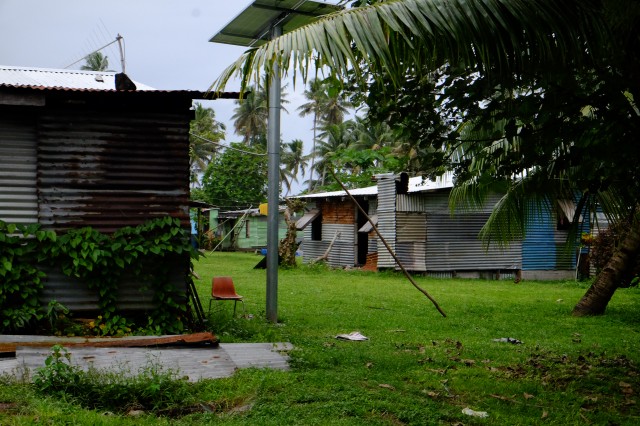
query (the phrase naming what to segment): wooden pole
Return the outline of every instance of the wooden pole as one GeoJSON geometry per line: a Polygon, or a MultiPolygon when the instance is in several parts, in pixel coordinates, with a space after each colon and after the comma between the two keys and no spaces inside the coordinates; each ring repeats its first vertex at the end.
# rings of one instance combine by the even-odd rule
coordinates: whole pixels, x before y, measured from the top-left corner
{"type": "Polygon", "coordinates": [[[418,285],[410,274],[405,268],[400,260],[381,234],[380,233],[376,226],[368,215],[344,185],[337,177],[332,168],[328,168],[333,177],[351,199],[356,205],[360,213],[364,215],[372,226],[373,229],[388,251],[412,285],[429,299],[438,311],[444,318],[446,315],[437,302],[429,293],[418,285]]]}

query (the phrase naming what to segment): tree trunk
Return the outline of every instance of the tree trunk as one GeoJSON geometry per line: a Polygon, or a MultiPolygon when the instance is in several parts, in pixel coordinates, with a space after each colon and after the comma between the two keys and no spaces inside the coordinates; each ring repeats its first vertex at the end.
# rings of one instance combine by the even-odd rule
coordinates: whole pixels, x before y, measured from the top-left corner
{"type": "Polygon", "coordinates": [[[626,271],[633,267],[637,258],[640,253],[640,220],[637,216],[632,222],[631,228],[618,247],[614,252],[611,258],[606,265],[598,275],[592,285],[574,308],[573,315],[577,316],[600,315],[604,313],[608,303],[612,297],[626,271]]]}

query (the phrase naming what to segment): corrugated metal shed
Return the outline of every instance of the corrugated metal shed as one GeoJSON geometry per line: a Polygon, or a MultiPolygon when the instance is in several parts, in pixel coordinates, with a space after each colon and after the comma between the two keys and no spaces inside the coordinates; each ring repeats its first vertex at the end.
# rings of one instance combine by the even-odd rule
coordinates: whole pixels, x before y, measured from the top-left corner
{"type": "MultiPolygon", "coordinates": [[[[45,228],[61,231],[70,228],[90,225],[105,233],[127,225],[136,225],[153,218],[169,215],[180,219],[185,229],[189,228],[188,202],[189,190],[189,123],[192,118],[192,99],[200,97],[201,93],[193,91],[155,91],[139,83],[137,91],[116,91],[112,85],[114,73],[0,67],[0,219],[12,222],[41,222],[45,228]]],[[[54,298],[59,302],[79,310],[97,309],[97,297],[90,295],[68,277],[51,270],[45,285],[45,298],[54,298]]],[[[146,284],[125,280],[121,289],[120,306],[124,309],[149,309],[153,290],[143,290],[146,284]]],[[[176,265],[169,279],[181,289],[185,289],[189,266],[187,257],[181,256],[173,260],[162,260],[176,265]]]]}
{"type": "Polygon", "coordinates": [[[537,270],[572,269],[571,261],[567,261],[566,256],[562,256],[562,246],[566,240],[566,231],[557,231],[555,215],[551,214],[551,209],[549,207],[543,212],[536,214],[536,218],[529,226],[522,245],[522,249],[523,263],[522,268],[524,271],[537,270]]]}

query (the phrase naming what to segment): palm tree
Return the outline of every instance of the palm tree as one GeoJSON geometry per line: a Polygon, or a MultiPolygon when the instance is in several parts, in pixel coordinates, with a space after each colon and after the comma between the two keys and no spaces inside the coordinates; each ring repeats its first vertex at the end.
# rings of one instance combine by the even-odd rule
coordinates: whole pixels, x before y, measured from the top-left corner
{"type": "Polygon", "coordinates": [[[356,136],[354,132],[354,122],[350,120],[337,124],[330,124],[323,127],[322,131],[319,135],[319,142],[316,147],[316,151],[312,154],[318,159],[315,165],[316,170],[320,176],[319,185],[324,187],[326,180],[326,175],[329,167],[333,167],[333,163],[341,151],[353,146],[356,141],[356,136]]]}
{"type": "MultiPolygon", "coordinates": [[[[308,89],[303,92],[308,102],[298,107],[299,115],[302,117],[313,114],[313,129],[312,153],[316,152],[316,145],[318,138],[317,131],[320,127],[332,124],[338,124],[342,122],[350,104],[346,100],[340,89],[340,83],[334,78],[329,78],[322,80],[315,78],[309,81],[308,89]]],[[[315,158],[313,154],[311,157],[311,175],[308,181],[308,188],[310,192],[312,187],[315,158]]]]}
{"type": "MultiPolygon", "coordinates": [[[[281,160],[282,167],[290,172],[290,176],[293,181],[298,182],[298,176],[301,171],[303,178],[308,164],[308,160],[309,156],[304,155],[304,142],[300,139],[295,139],[283,145],[281,160]]],[[[285,196],[287,196],[289,191],[286,192],[285,196]]],[[[288,190],[290,190],[290,185],[288,185],[288,190]]]]}
{"type": "Polygon", "coordinates": [[[108,57],[104,55],[101,52],[97,51],[90,54],[85,57],[85,65],[81,66],[81,70],[100,71],[108,71],[109,64],[108,63],[108,57]]]}
{"type": "Polygon", "coordinates": [[[267,96],[264,90],[257,90],[252,87],[250,93],[241,100],[236,101],[237,105],[234,113],[231,118],[234,120],[234,128],[236,133],[242,136],[244,145],[254,146],[261,138],[266,137],[268,112],[267,96]]]}
{"type": "Polygon", "coordinates": [[[226,128],[224,124],[219,122],[215,118],[215,113],[213,109],[204,107],[201,103],[195,103],[195,116],[190,125],[190,135],[189,139],[190,143],[189,147],[191,182],[195,185],[198,181],[198,175],[204,173],[207,167],[217,152],[217,143],[225,137],[226,128]]]}
{"type": "MultiPolygon", "coordinates": [[[[268,98],[269,100],[267,80],[265,76],[261,85],[248,87],[249,93],[242,99],[236,101],[237,106],[233,116],[235,133],[243,137],[243,141],[246,145],[253,146],[266,143],[267,127],[267,122],[269,113],[268,98]]],[[[287,99],[286,87],[282,87],[281,92],[281,106],[289,102],[287,99]]],[[[287,112],[286,108],[282,107],[283,112],[287,112]]]]}
{"type": "MultiPolygon", "coordinates": [[[[298,71],[305,77],[306,66],[311,63],[329,68],[338,78],[353,74],[366,88],[368,76],[383,76],[392,86],[401,87],[408,72],[429,72],[445,65],[452,68],[472,70],[482,77],[490,77],[497,87],[502,82],[502,87],[516,87],[521,77],[532,82],[531,76],[551,76],[564,68],[570,72],[600,68],[601,75],[612,69],[618,82],[625,82],[607,95],[627,98],[627,104],[615,112],[614,119],[623,123],[640,116],[636,101],[640,98],[637,24],[640,13],[635,1],[545,0],[530,1],[510,0],[389,0],[328,15],[309,25],[288,33],[244,54],[220,75],[211,88],[222,90],[231,76],[240,71],[245,82],[258,75],[274,61],[284,74],[292,65],[294,77],[298,71]],[[607,66],[602,66],[601,58],[606,58],[607,66]]],[[[634,219],[632,228],[606,269],[610,275],[601,274],[573,312],[578,315],[602,313],[617,284],[616,276],[640,251],[640,194],[632,188],[619,188],[619,193],[628,195],[623,210],[634,219]]],[[[580,182],[572,169],[562,169],[566,164],[557,161],[552,172],[542,176],[545,180],[568,179],[569,184],[580,182]]],[[[597,189],[605,177],[583,168],[582,183],[588,176],[597,189]]],[[[640,162],[620,156],[610,160],[632,166],[640,162]]],[[[616,173],[621,167],[604,167],[604,173],[616,173]]],[[[638,131],[631,129],[633,136],[629,141],[638,140],[638,131]]],[[[571,150],[570,143],[557,149],[571,150]]],[[[596,112],[605,117],[606,108],[596,112]]],[[[497,206],[506,209],[508,203],[497,206]]]]}
{"type": "Polygon", "coordinates": [[[324,104],[325,92],[324,92],[321,80],[313,78],[309,83],[309,88],[303,92],[308,102],[298,107],[299,115],[302,117],[313,113],[313,131],[311,163],[311,175],[309,179],[309,183],[308,190],[311,191],[312,186],[315,158],[313,154],[316,149],[317,133],[319,118],[322,112],[322,108],[324,104]]]}

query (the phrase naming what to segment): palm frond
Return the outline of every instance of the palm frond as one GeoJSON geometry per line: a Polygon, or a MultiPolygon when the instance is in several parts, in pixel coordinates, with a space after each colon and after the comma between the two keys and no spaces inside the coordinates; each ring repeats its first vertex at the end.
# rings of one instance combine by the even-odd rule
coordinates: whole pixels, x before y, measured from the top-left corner
{"type": "Polygon", "coordinates": [[[322,17],[315,22],[278,37],[258,48],[248,50],[221,74],[209,88],[213,91],[222,91],[232,77],[240,75],[243,91],[251,81],[259,81],[260,74],[278,64],[281,77],[293,66],[294,79],[299,71],[305,82],[310,64],[330,68],[336,75],[343,75],[351,70],[358,76],[361,62],[376,70],[385,70],[393,82],[400,82],[407,67],[437,66],[443,63],[468,65],[480,64],[482,68],[500,71],[516,72],[551,64],[561,65],[587,56],[586,52],[592,53],[597,43],[589,41],[605,33],[600,14],[596,14],[591,0],[572,1],[542,0],[391,0],[365,7],[349,9],[322,17]]]}

